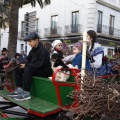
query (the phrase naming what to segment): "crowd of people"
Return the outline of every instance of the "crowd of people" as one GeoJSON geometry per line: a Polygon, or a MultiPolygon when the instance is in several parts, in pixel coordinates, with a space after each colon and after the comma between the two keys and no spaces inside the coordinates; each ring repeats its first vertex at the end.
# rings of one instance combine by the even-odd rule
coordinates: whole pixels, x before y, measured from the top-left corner
{"type": "MultiPolygon", "coordinates": [[[[54,54],[56,54],[62,59],[63,63],[67,65],[68,63],[75,67],[77,66],[78,69],[81,69],[82,59],[82,50],[83,44],[82,46],[82,41],[79,41],[73,45],[73,53],[70,54],[72,55],[66,56],[63,53],[63,44],[61,40],[54,40],[53,43],[47,42],[43,44],[39,41],[39,35],[35,32],[31,32],[33,33],[28,34],[25,39],[31,47],[32,48],[27,56],[23,53],[25,52],[23,51],[19,54],[20,53],[16,53],[14,57],[10,62],[13,61],[17,62],[18,63],[21,61],[25,61],[25,62],[20,64],[20,65],[21,66],[14,70],[16,87],[15,91],[9,93],[8,96],[13,97],[14,97],[15,100],[27,100],[31,98],[30,94],[29,90],[30,91],[32,80],[32,76],[49,77],[53,74],[53,72],[51,62],[51,56],[54,54]],[[21,76],[24,74],[24,77],[21,76]],[[24,85],[24,89],[23,87],[24,85]]],[[[94,75],[98,76],[111,74],[116,73],[118,73],[114,70],[112,70],[112,65],[115,63],[111,62],[107,62],[109,61],[107,57],[105,56],[104,55],[104,51],[102,47],[97,41],[97,36],[95,31],[93,30],[89,30],[87,33],[87,40],[88,40],[87,44],[87,48],[86,53],[87,51],[86,60],[86,71],[90,71],[92,74],[89,75],[94,75]]],[[[7,55],[8,50],[5,48],[3,48],[2,53],[0,59],[0,65],[2,69],[3,69],[5,65],[3,64],[7,64],[9,63],[9,58],[7,55]],[[5,56],[6,59],[2,60],[2,56],[5,56]]],[[[120,61],[120,51],[120,47],[115,47],[115,52],[116,56],[119,56],[118,58],[116,58],[119,63],[120,61]]]]}

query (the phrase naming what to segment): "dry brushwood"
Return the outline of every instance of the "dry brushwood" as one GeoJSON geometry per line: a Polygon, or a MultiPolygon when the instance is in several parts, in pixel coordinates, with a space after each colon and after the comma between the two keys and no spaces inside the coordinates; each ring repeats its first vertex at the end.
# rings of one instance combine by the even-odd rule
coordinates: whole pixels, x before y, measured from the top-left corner
{"type": "MultiPolygon", "coordinates": [[[[102,117],[106,117],[110,120],[115,120],[119,118],[120,120],[120,84],[118,82],[114,82],[114,80],[113,80],[115,77],[109,82],[107,84],[104,79],[100,78],[93,79],[92,77],[85,77],[83,81],[82,86],[83,90],[75,91],[74,91],[69,95],[74,99],[75,99],[78,104],[74,107],[73,104],[69,110],[73,113],[78,115],[77,116],[76,118],[75,116],[75,120],[79,120],[80,118],[84,116],[85,117],[89,116],[94,118],[95,116],[99,116],[101,120],[102,117]]],[[[80,78],[78,83],[77,81],[77,85],[79,82],[79,86],[81,82],[80,78]]]]}
{"type": "Polygon", "coordinates": [[[115,63],[117,64],[113,65],[112,69],[118,71],[120,74],[120,63],[115,63]]]}

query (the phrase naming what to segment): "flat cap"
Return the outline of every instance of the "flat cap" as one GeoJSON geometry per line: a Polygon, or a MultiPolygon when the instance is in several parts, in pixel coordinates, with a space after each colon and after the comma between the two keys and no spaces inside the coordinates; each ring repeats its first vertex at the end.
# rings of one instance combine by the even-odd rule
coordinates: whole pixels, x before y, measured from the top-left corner
{"type": "Polygon", "coordinates": [[[33,32],[29,33],[25,38],[24,41],[27,41],[37,39],[37,38],[40,39],[39,35],[35,32],[33,32]]]}

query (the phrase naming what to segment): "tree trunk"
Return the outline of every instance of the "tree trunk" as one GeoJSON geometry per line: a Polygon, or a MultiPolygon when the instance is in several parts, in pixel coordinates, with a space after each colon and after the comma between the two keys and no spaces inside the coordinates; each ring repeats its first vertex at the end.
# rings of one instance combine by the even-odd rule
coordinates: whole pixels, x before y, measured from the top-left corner
{"type": "Polygon", "coordinates": [[[10,12],[9,27],[9,34],[8,49],[10,57],[13,57],[15,55],[17,46],[17,42],[18,30],[18,18],[19,12],[20,0],[12,0],[11,8],[10,12]]]}

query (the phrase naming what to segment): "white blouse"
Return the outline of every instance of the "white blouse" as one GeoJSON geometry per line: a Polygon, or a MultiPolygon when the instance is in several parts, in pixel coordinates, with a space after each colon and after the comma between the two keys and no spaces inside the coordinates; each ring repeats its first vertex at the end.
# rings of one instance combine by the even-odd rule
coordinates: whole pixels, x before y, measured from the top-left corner
{"type": "MultiPolygon", "coordinates": [[[[91,63],[90,63],[92,68],[100,68],[102,64],[102,60],[104,51],[102,47],[99,43],[95,42],[97,43],[94,43],[94,46],[91,52],[90,51],[90,56],[93,57],[93,58],[95,62],[91,63]]],[[[89,52],[91,47],[91,45],[89,48],[89,52]]]]}

